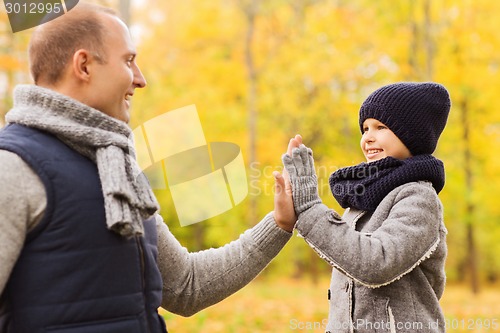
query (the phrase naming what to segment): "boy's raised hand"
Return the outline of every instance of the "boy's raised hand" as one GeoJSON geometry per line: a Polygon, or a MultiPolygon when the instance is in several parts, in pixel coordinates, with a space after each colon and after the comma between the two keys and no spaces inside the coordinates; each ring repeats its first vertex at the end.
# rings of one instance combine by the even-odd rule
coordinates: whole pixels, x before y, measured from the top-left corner
{"type": "MultiPolygon", "coordinates": [[[[274,214],[276,223],[283,229],[291,232],[293,230],[297,217],[294,210],[292,194],[292,187],[288,173],[285,168],[282,175],[277,171],[272,172],[275,179],[274,214]]],[[[302,139],[300,135],[297,135],[290,140],[288,145],[287,154],[291,156],[293,148],[298,148],[302,143],[302,139]]]]}
{"type": "Polygon", "coordinates": [[[300,137],[300,143],[298,147],[292,145],[292,149],[288,151],[288,153],[282,156],[283,163],[288,174],[292,190],[293,203],[296,215],[298,216],[311,207],[322,202],[318,194],[318,183],[314,165],[313,153],[311,149],[302,144],[302,140],[300,137]]]}

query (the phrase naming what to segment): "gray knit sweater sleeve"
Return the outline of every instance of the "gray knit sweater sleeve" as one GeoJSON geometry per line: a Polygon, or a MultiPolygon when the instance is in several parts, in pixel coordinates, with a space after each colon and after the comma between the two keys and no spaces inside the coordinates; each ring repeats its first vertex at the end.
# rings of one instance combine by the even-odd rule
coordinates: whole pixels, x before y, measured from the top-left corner
{"type": "Polygon", "coordinates": [[[292,234],[278,227],[274,221],[273,214],[269,213],[261,222],[241,235],[239,239],[219,248],[206,250],[194,253],[189,253],[186,248],[182,247],[170,232],[159,216],[157,220],[159,233],[159,264],[163,279],[163,296],[162,307],[171,312],[185,316],[189,316],[222,300],[243,287],[256,277],[278,253],[290,238],[292,234]]]}
{"type": "Polygon", "coordinates": [[[13,267],[22,249],[26,234],[43,216],[46,205],[46,198],[44,186],[39,178],[29,166],[17,155],[8,151],[0,150],[0,295],[2,294],[13,267]]]}
{"type": "Polygon", "coordinates": [[[368,233],[356,231],[346,221],[324,205],[317,205],[300,215],[296,227],[299,232],[313,249],[327,262],[355,280],[369,287],[379,287],[393,282],[411,271],[434,252],[440,241],[440,232],[444,227],[442,223],[442,209],[441,204],[434,190],[430,184],[418,182],[406,184],[392,191],[381,203],[371,218],[375,224],[380,222],[381,226],[372,232],[368,233]]]}

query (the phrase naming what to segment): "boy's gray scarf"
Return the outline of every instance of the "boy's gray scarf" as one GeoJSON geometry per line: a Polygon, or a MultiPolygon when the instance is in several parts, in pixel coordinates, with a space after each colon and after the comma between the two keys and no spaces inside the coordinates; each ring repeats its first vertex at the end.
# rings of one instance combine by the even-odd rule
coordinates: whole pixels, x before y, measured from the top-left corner
{"type": "Polygon", "coordinates": [[[96,163],[102,187],[108,229],[112,230],[125,237],[130,237],[143,234],[143,220],[154,214],[159,208],[155,197],[146,179],[141,172],[137,164],[132,141],[131,130],[126,124],[71,98],[48,89],[33,85],[18,85],[14,91],[14,107],[6,114],[6,122],[15,123],[48,132],[54,135],[77,152],[87,157],[96,163]]]}

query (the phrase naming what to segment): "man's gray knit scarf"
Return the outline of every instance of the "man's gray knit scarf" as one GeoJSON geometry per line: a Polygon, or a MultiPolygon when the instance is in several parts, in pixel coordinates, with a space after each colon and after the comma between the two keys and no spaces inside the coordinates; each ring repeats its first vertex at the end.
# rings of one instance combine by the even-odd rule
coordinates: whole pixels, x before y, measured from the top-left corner
{"type": "Polygon", "coordinates": [[[57,92],[34,85],[18,85],[14,91],[14,107],[6,114],[6,122],[15,123],[48,132],[54,135],[77,152],[87,157],[96,163],[103,191],[107,225],[108,229],[112,230],[125,237],[130,237],[143,234],[143,220],[154,214],[159,208],[155,197],[144,175],[140,173],[131,139],[131,129],[123,122],[117,120],[99,111],[57,92]]]}

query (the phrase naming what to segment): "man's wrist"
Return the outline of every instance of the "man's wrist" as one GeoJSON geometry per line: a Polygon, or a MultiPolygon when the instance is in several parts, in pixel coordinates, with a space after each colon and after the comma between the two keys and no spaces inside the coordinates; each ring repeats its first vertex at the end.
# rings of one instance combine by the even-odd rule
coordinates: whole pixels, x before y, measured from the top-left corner
{"type": "Polygon", "coordinates": [[[276,216],[276,212],[273,211],[273,217],[274,221],[277,226],[285,231],[292,233],[296,222],[297,221],[296,217],[295,220],[293,222],[283,221],[282,220],[278,218],[277,220],[276,216]]]}

